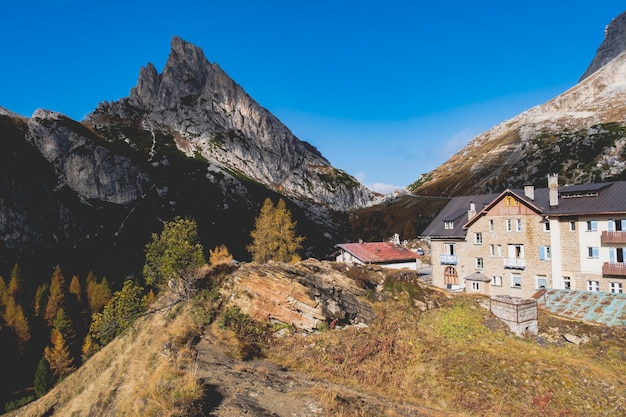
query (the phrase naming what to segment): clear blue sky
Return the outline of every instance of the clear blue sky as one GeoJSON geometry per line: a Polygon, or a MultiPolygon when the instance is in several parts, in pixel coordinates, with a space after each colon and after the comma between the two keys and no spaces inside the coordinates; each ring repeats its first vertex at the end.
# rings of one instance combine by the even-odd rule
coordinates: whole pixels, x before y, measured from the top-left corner
{"type": "Polygon", "coordinates": [[[171,38],[176,35],[202,48],[209,61],[217,63],[260,104],[270,110],[300,138],[316,146],[333,165],[353,175],[371,188],[383,191],[407,185],[445,161],[472,138],[495,125],[572,87],[587,67],[603,39],[604,27],[626,7],[613,0],[581,1],[417,1],[265,0],[146,1],[10,0],[0,10],[0,37],[3,41],[0,71],[0,106],[29,117],[37,107],[57,111],[80,121],[102,101],[126,97],[137,80],[140,68],[151,61],[160,72],[168,56],[171,38]]]}

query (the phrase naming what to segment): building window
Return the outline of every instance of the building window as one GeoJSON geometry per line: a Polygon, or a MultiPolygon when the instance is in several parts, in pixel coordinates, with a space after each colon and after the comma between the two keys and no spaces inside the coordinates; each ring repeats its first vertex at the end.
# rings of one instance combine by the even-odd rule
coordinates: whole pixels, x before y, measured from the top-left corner
{"type": "Polygon", "coordinates": [[[593,231],[593,232],[597,231],[597,221],[595,220],[590,220],[586,222],[587,226],[587,231],[593,231]]]}
{"type": "Polygon", "coordinates": [[[564,276],[563,279],[563,288],[567,290],[570,290],[571,288],[571,280],[569,276],[564,276]]]}
{"type": "Polygon", "coordinates": [[[498,244],[496,247],[496,254],[498,257],[502,257],[502,246],[498,244]]]}
{"type": "Polygon", "coordinates": [[[548,221],[544,221],[546,222],[543,222],[543,228],[544,232],[549,232],[550,230],[550,223],[548,221]]]}
{"type": "Polygon", "coordinates": [[[522,230],[522,223],[521,219],[515,219],[516,230],[517,232],[521,232],[522,230]]]}
{"type": "Polygon", "coordinates": [[[514,288],[521,288],[522,285],[521,280],[521,275],[517,274],[512,274],[511,277],[511,286],[514,288]]]}
{"type": "Polygon", "coordinates": [[[494,231],[494,222],[491,218],[488,222],[489,231],[492,232],[494,231]]]}
{"type": "Polygon", "coordinates": [[[550,246],[540,246],[540,253],[539,253],[541,261],[542,260],[550,260],[551,258],[551,251],[550,246]]]}
{"type": "Polygon", "coordinates": [[[444,229],[449,230],[453,229],[454,227],[454,223],[451,221],[444,221],[444,229]]]}
{"type": "Polygon", "coordinates": [[[483,269],[484,265],[484,262],[482,257],[478,257],[480,258],[476,258],[476,269],[483,269]]]}
{"type": "Polygon", "coordinates": [[[483,242],[482,233],[480,232],[476,232],[478,233],[474,233],[474,243],[477,244],[482,244],[483,242]]]}
{"type": "Polygon", "coordinates": [[[498,276],[493,276],[492,279],[492,286],[502,286],[502,277],[498,276]]]}
{"type": "Polygon", "coordinates": [[[471,284],[471,290],[474,291],[480,291],[480,282],[476,282],[472,281],[471,284]]]}
{"type": "Polygon", "coordinates": [[[493,257],[495,256],[495,247],[492,243],[490,246],[489,244],[490,252],[490,256],[493,257]]]}
{"type": "Polygon", "coordinates": [[[539,289],[546,289],[547,287],[547,277],[545,276],[537,276],[536,279],[536,288],[539,289]]]}
{"type": "Polygon", "coordinates": [[[506,228],[508,232],[511,232],[513,229],[513,220],[511,219],[506,219],[506,228]]]}
{"type": "Polygon", "coordinates": [[[571,231],[575,231],[576,229],[576,221],[572,220],[570,221],[569,222],[569,230],[571,231]]]}
{"type": "Polygon", "coordinates": [[[444,246],[444,254],[447,255],[455,255],[455,247],[454,243],[445,243],[444,246]]]}
{"type": "Polygon", "coordinates": [[[623,292],[622,287],[622,283],[615,282],[611,282],[610,285],[610,292],[613,293],[621,293],[623,292]]]}
{"type": "Polygon", "coordinates": [[[599,281],[587,281],[587,290],[589,291],[593,291],[598,292],[599,290],[599,281]]]}
{"type": "Polygon", "coordinates": [[[599,258],[599,248],[597,247],[588,247],[588,258],[595,259],[599,258]]]}

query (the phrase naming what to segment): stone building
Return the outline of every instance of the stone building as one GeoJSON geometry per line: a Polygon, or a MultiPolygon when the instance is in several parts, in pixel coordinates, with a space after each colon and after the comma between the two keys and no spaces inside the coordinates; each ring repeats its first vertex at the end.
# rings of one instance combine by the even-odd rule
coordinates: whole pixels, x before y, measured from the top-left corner
{"type": "Polygon", "coordinates": [[[524,298],[530,297],[539,290],[551,288],[622,293],[626,279],[626,265],[623,260],[626,246],[626,182],[597,183],[558,187],[556,176],[549,176],[548,181],[549,187],[540,189],[528,186],[520,190],[508,189],[499,194],[474,195],[453,198],[425,230],[422,237],[431,242],[433,284],[441,288],[470,291],[493,296],[505,295],[524,298]]]}

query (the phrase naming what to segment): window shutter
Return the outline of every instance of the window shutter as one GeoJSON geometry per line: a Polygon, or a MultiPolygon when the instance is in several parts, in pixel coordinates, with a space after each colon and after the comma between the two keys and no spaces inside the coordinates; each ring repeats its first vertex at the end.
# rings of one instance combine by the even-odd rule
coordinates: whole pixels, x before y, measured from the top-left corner
{"type": "Polygon", "coordinates": [[[546,247],[544,246],[540,246],[540,260],[545,260],[546,258],[546,247]]]}
{"type": "Polygon", "coordinates": [[[598,258],[599,256],[599,248],[597,247],[593,247],[592,250],[592,257],[594,258],[598,258]]]}
{"type": "Polygon", "coordinates": [[[615,230],[615,221],[613,219],[609,219],[608,222],[608,231],[610,232],[614,232],[615,230]]]}
{"type": "Polygon", "coordinates": [[[610,247],[609,250],[609,262],[611,263],[615,263],[616,259],[616,248],[612,247],[610,247]]]}

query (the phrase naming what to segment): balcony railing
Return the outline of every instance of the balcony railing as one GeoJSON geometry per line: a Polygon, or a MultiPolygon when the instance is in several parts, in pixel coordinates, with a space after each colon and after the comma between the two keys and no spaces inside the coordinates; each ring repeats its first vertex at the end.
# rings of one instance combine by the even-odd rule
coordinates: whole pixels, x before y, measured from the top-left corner
{"type": "Polygon", "coordinates": [[[457,265],[457,256],[455,255],[440,255],[439,258],[440,264],[449,265],[457,265]]]}
{"type": "Polygon", "coordinates": [[[523,258],[504,258],[504,268],[513,269],[525,269],[525,259],[523,258]]]}
{"type": "Polygon", "coordinates": [[[615,231],[611,232],[607,231],[603,231],[601,235],[601,244],[622,244],[626,243],[626,232],[622,231],[615,231]]]}
{"type": "Polygon", "coordinates": [[[603,275],[626,277],[626,263],[607,263],[603,263],[602,270],[603,275]]]}

